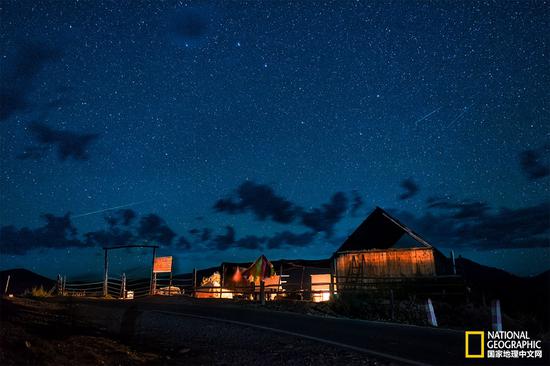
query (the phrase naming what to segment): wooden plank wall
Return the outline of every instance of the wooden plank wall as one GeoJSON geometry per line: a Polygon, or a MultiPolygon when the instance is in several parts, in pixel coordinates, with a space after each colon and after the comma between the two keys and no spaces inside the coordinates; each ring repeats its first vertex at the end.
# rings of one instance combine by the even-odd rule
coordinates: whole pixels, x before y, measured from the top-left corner
{"type": "Polygon", "coordinates": [[[413,249],[399,249],[377,250],[349,253],[345,253],[337,254],[337,274],[343,281],[341,282],[347,282],[344,278],[348,276],[350,267],[354,257],[358,266],[362,262],[360,257],[364,257],[361,274],[365,277],[383,278],[388,277],[417,277],[434,276],[436,275],[433,251],[431,248],[415,248],[413,249]]]}

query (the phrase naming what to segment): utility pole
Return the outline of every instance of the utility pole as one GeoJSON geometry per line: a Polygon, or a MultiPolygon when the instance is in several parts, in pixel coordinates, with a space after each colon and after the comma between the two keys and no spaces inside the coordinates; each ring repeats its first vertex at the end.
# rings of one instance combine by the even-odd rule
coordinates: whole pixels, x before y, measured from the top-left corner
{"type": "Polygon", "coordinates": [[[156,255],[156,247],[153,247],[152,266],[151,272],[150,291],[150,295],[154,295],[155,290],[156,286],[156,275],[154,271],[154,267],[156,255]]]}
{"type": "Polygon", "coordinates": [[[193,268],[193,296],[196,296],[197,282],[197,272],[196,268],[193,268]]]}

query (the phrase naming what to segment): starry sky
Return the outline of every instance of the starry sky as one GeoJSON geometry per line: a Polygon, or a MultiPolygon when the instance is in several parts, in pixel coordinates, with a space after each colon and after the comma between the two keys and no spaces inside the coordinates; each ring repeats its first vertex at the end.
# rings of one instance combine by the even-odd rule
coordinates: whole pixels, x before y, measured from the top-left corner
{"type": "MultiPolygon", "coordinates": [[[[446,254],[451,252],[522,275],[533,275],[550,268],[550,206],[549,201],[550,125],[548,39],[550,13],[547,1],[421,2],[409,1],[243,2],[231,1],[2,1],[0,8],[0,167],[0,268],[25,267],[51,277],[59,273],[77,276],[102,272],[102,246],[140,243],[159,244],[159,255],[174,255],[177,272],[216,265],[223,261],[251,261],[264,252],[270,258],[327,258],[375,206],[382,206],[446,254]]],[[[114,262],[127,270],[149,266],[149,254],[138,250],[120,253],[114,262]]]]}

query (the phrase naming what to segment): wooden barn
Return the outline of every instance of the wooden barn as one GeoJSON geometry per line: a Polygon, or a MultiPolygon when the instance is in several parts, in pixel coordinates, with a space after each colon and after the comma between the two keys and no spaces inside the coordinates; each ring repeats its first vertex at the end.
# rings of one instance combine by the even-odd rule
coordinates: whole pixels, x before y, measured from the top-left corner
{"type": "Polygon", "coordinates": [[[402,282],[407,279],[422,279],[435,278],[436,276],[449,274],[449,261],[444,255],[417,234],[378,206],[347,239],[333,255],[336,280],[340,290],[384,282],[402,282]]]}

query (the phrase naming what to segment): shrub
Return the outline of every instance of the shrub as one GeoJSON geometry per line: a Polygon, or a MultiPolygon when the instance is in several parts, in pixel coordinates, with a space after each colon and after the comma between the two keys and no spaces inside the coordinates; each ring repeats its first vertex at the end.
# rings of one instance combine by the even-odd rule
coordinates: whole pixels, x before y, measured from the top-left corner
{"type": "Polygon", "coordinates": [[[44,290],[43,286],[39,286],[41,287],[34,287],[33,286],[29,293],[27,289],[24,294],[24,296],[33,297],[41,297],[39,298],[47,297],[51,297],[54,289],[53,289],[49,291],[44,290]]]}

